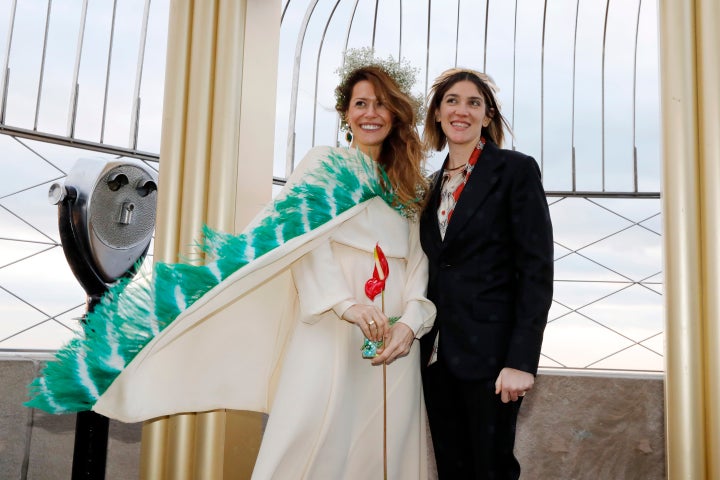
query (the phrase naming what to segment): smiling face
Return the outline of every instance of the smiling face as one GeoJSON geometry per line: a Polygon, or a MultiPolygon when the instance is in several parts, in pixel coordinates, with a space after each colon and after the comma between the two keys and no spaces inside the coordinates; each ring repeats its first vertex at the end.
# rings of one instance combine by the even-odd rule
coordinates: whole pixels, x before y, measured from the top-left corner
{"type": "Polygon", "coordinates": [[[352,146],[366,153],[373,159],[377,159],[384,141],[391,131],[393,119],[393,115],[376,95],[372,83],[366,80],[361,80],[354,85],[345,118],[353,135],[352,146]]]}
{"type": "Polygon", "coordinates": [[[439,106],[435,113],[435,121],[439,123],[447,139],[449,148],[468,146],[475,146],[480,139],[482,128],[490,124],[491,118],[488,114],[484,97],[473,82],[466,80],[462,80],[451,86],[443,96],[439,106]]]}

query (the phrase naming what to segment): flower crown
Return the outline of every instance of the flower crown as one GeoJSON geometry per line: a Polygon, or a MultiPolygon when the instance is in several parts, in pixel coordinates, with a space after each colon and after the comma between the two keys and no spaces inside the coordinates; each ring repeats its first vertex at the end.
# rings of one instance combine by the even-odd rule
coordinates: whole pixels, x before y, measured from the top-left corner
{"type": "MultiPolygon", "coordinates": [[[[382,59],[374,56],[374,50],[369,47],[346,50],[343,65],[335,71],[340,76],[340,84],[335,88],[336,108],[340,108],[345,103],[344,92],[346,83],[351,75],[357,70],[364,67],[375,66],[385,71],[395,82],[399,88],[411,101],[418,125],[422,123],[425,115],[424,100],[422,95],[412,93],[412,88],[415,84],[419,69],[413,66],[406,60],[396,61],[392,56],[382,59]]],[[[346,131],[348,127],[344,117],[341,121],[341,130],[346,131]]]]}

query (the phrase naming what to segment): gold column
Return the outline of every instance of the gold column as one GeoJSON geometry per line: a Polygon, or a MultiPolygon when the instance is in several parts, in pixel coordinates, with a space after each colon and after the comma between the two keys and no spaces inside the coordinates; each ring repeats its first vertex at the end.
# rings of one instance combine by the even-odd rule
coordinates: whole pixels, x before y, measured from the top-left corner
{"type": "Polygon", "coordinates": [[[701,163],[701,226],[703,234],[703,303],[704,313],[705,391],[707,479],[720,479],[720,374],[720,191],[720,95],[720,33],[718,29],[720,22],[720,2],[716,0],[696,0],[696,23],[698,82],[699,156],[701,163]]]}
{"type": "Polygon", "coordinates": [[[720,395],[717,376],[720,369],[718,350],[720,343],[718,297],[718,270],[720,258],[718,254],[720,200],[718,196],[720,123],[718,94],[719,76],[717,23],[720,19],[717,0],[662,0],[659,4],[661,68],[661,97],[663,128],[663,188],[666,331],[666,399],[667,466],[668,478],[680,480],[690,479],[697,480],[720,478],[718,467],[718,406],[720,395]]]}
{"type": "MultiPolygon", "coordinates": [[[[204,223],[225,231],[239,231],[271,197],[277,52],[279,41],[280,3],[261,0],[171,0],[163,118],[155,258],[160,261],[176,262],[181,257],[202,260],[190,250],[204,223]]],[[[192,479],[249,478],[262,435],[263,417],[257,412],[220,411],[180,414],[144,422],[141,458],[141,479],[192,479]]]]}

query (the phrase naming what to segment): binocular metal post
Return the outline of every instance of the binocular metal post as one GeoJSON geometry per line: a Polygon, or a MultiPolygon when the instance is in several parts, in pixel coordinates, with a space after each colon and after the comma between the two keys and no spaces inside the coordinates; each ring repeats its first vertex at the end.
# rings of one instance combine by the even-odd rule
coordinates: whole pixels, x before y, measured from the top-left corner
{"type": "MultiPolygon", "coordinates": [[[[87,294],[87,313],[91,313],[111,284],[121,278],[134,276],[139,264],[147,253],[154,229],[157,194],[157,174],[141,162],[130,160],[79,159],[66,178],[64,184],[57,183],[50,186],[49,201],[58,206],[58,226],[64,253],[73,273],[87,294]]],[[[72,480],[104,479],[105,475],[109,426],[109,419],[92,411],[84,411],[77,414],[72,473],[72,480]]],[[[83,317],[82,329],[90,328],[83,317]]]]}

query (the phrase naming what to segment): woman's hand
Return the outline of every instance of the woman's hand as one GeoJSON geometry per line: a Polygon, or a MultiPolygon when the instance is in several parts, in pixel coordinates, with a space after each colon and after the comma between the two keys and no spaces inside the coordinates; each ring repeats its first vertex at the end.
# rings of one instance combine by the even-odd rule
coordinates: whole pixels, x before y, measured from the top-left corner
{"type": "Polygon", "coordinates": [[[356,325],[361,329],[366,338],[375,341],[382,340],[389,328],[389,323],[388,319],[380,309],[373,305],[354,304],[345,311],[342,318],[347,321],[356,325]]]}
{"type": "Polygon", "coordinates": [[[495,383],[496,389],[495,393],[501,395],[501,401],[505,403],[517,401],[519,397],[524,397],[527,392],[534,386],[534,377],[531,373],[507,367],[504,367],[501,371],[495,383]]]}
{"type": "Polygon", "coordinates": [[[393,362],[397,358],[405,356],[409,353],[414,338],[414,331],[406,324],[398,321],[390,328],[384,339],[384,344],[382,348],[378,350],[378,355],[370,361],[374,365],[379,365],[384,363],[389,364],[393,362]]]}

